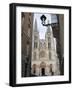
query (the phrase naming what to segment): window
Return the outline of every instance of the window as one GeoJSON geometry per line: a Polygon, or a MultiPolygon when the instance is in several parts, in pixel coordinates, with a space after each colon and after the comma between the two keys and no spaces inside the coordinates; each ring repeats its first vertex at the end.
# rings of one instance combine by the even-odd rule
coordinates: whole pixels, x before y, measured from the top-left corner
{"type": "Polygon", "coordinates": [[[51,38],[49,36],[48,38],[48,42],[51,42],[51,38]]]}
{"type": "Polygon", "coordinates": [[[37,42],[34,42],[34,48],[37,48],[37,42]]]}
{"type": "Polygon", "coordinates": [[[34,39],[37,40],[37,36],[34,36],[34,39]]]}
{"type": "Polygon", "coordinates": [[[52,48],[51,47],[51,43],[48,43],[48,49],[52,48]]]}
{"type": "Polygon", "coordinates": [[[43,57],[45,57],[45,53],[46,52],[42,51],[40,53],[40,58],[43,57]]]}
{"type": "Polygon", "coordinates": [[[49,58],[51,61],[51,52],[49,50],[49,58]]]}
{"type": "Polygon", "coordinates": [[[34,60],[36,60],[36,52],[34,52],[34,60]]]}

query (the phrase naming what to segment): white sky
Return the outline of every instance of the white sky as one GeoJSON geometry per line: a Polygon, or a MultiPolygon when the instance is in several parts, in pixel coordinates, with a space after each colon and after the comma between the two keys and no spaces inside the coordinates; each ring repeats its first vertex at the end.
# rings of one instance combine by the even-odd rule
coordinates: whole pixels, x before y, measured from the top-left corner
{"type": "MultiPolygon", "coordinates": [[[[42,22],[40,18],[43,14],[39,13],[40,14],[36,13],[34,15],[34,23],[36,18],[37,24],[37,28],[39,32],[40,38],[41,39],[45,39],[45,35],[47,28],[47,27],[42,25],[42,22]]],[[[51,23],[51,14],[44,14],[46,17],[46,24],[49,20],[49,23],[51,23]]],[[[56,21],[56,19],[52,19],[55,21],[56,21]]]]}

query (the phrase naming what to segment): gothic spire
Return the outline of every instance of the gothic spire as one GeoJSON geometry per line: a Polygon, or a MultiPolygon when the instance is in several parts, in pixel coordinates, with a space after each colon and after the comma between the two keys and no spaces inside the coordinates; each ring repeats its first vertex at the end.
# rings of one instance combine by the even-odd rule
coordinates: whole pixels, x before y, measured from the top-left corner
{"type": "Polygon", "coordinates": [[[37,20],[35,18],[34,27],[34,31],[38,31],[37,28],[37,20]]]}
{"type": "MultiPolygon", "coordinates": [[[[48,26],[47,29],[47,33],[50,33],[50,26],[48,26]]],[[[49,23],[49,19],[48,22],[46,23],[49,23]]]]}

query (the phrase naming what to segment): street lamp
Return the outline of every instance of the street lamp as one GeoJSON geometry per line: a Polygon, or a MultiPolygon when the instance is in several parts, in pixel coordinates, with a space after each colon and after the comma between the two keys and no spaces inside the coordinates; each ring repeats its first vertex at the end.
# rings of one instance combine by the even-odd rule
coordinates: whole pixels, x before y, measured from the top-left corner
{"type": "Polygon", "coordinates": [[[59,23],[46,23],[48,24],[45,23],[46,17],[45,15],[42,15],[40,18],[42,22],[42,25],[45,26],[55,26],[59,23]]]}

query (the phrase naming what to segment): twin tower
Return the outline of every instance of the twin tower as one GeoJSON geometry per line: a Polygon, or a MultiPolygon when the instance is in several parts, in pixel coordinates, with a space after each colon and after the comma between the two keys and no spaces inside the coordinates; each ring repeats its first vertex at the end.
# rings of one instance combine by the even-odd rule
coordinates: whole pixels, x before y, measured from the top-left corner
{"type": "Polygon", "coordinates": [[[39,32],[37,28],[37,22],[35,19],[35,23],[33,33],[32,42],[33,40],[32,45],[32,57],[31,61],[32,59],[31,64],[31,74],[34,76],[47,76],[56,75],[60,75],[59,64],[59,59],[57,55],[56,48],[56,40],[53,36],[53,32],[51,26],[49,26],[48,25],[47,30],[45,34],[45,39],[40,39],[39,34],[39,32]]]}

